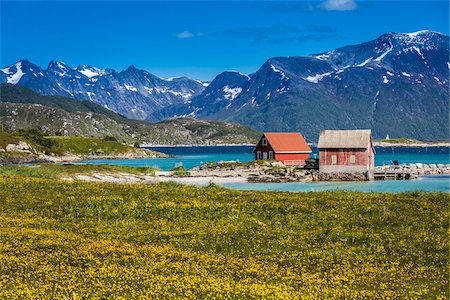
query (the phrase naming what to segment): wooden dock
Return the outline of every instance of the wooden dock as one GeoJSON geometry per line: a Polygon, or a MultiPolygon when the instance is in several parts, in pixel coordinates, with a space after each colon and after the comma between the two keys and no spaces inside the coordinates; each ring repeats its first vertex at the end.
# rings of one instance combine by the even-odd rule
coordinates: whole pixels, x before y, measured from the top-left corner
{"type": "Polygon", "coordinates": [[[394,170],[390,169],[387,169],[383,170],[375,170],[374,173],[374,179],[377,180],[408,180],[417,179],[418,177],[417,173],[412,171],[413,170],[401,169],[394,170]]]}

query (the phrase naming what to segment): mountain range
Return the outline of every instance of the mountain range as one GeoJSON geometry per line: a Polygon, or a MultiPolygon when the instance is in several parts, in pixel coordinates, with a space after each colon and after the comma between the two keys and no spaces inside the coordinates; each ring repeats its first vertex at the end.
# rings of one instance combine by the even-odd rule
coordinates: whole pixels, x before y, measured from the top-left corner
{"type": "Polygon", "coordinates": [[[129,117],[157,121],[179,117],[190,117],[238,122],[262,131],[301,131],[309,141],[316,141],[320,129],[340,129],[371,128],[375,138],[382,138],[388,134],[392,137],[406,137],[427,140],[449,140],[449,36],[431,31],[420,31],[413,33],[386,33],[374,40],[308,56],[277,57],[269,59],[254,73],[250,75],[229,71],[220,74],[209,84],[186,78],[168,79],[159,78],[145,71],[131,67],[121,72],[84,66],[73,69],[61,63],[52,62],[45,71],[27,61],[20,61],[3,69],[0,73],[0,81],[26,86],[40,93],[50,95],[63,95],[79,99],[88,99],[129,117]]]}
{"type": "Polygon", "coordinates": [[[171,105],[186,103],[194,96],[200,94],[207,84],[198,80],[190,79],[185,77],[164,79],[132,66],[122,71],[116,71],[112,69],[103,69],[85,65],[81,65],[76,68],[72,68],[62,62],[51,61],[46,70],[26,60],[21,60],[0,70],[0,82],[25,86],[42,95],[57,95],[79,99],[90,100],[109,109],[134,119],[144,119],[150,113],[171,105]]]}
{"type": "Polygon", "coordinates": [[[118,140],[130,144],[138,143],[143,144],[227,144],[254,143],[260,137],[260,133],[240,124],[182,118],[169,120],[153,124],[144,121],[129,119],[88,100],[81,101],[61,96],[46,96],[40,95],[25,87],[9,84],[0,84],[0,127],[4,127],[15,132],[20,129],[39,129],[50,135],[80,136],[102,138],[113,136],[118,140]]]}

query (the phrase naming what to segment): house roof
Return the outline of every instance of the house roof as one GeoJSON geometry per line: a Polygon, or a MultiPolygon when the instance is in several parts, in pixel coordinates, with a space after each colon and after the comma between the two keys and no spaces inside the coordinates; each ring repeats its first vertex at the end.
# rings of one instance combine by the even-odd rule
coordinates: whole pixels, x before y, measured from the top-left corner
{"type": "Polygon", "coordinates": [[[367,149],[371,143],[371,130],[321,130],[318,144],[318,148],[350,148],[367,149]]]}
{"type": "Polygon", "coordinates": [[[310,148],[301,134],[297,132],[265,132],[264,135],[275,152],[276,153],[310,153],[311,149],[310,148]]]}

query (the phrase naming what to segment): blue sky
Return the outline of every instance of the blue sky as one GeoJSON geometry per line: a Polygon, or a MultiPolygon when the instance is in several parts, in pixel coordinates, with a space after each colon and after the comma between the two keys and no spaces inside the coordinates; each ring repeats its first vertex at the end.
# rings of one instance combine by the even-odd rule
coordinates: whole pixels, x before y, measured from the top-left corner
{"type": "Polygon", "coordinates": [[[448,1],[379,1],[345,0],[303,1],[166,1],[162,2],[150,1],[125,2],[119,1],[54,1],[50,2],[34,1],[1,1],[1,65],[4,66],[25,58],[43,67],[51,60],[63,61],[73,67],[83,63],[104,68],[124,69],[132,65],[163,77],[180,76],[184,75],[204,80],[210,80],[223,70],[236,70],[246,73],[255,72],[269,57],[305,55],[322,52],[346,45],[359,43],[373,39],[386,32],[411,32],[428,29],[448,34],[449,18],[448,1]]]}

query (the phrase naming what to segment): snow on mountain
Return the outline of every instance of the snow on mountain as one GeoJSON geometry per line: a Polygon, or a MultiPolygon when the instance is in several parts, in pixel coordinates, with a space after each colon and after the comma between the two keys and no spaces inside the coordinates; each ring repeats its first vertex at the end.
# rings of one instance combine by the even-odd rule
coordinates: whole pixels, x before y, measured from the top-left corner
{"type": "Polygon", "coordinates": [[[82,64],[83,65],[78,66],[76,70],[87,77],[90,78],[97,76],[103,76],[108,74],[109,73],[108,70],[102,69],[95,67],[93,67],[82,64]]]}
{"type": "Polygon", "coordinates": [[[448,139],[449,105],[448,93],[449,83],[449,37],[433,31],[421,31],[413,33],[386,33],[374,40],[360,44],[342,47],[330,51],[309,56],[275,57],[265,62],[257,72],[232,85],[237,73],[220,73],[201,94],[193,98],[191,103],[171,105],[150,115],[149,119],[154,121],[195,112],[197,118],[233,121],[248,125],[258,130],[275,131],[302,131],[309,138],[315,140],[321,128],[333,129],[372,128],[376,137],[383,137],[387,134],[427,139],[448,139]]]}
{"type": "Polygon", "coordinates": [[[24,74],[24,73],[22,70],[22,61],[21,63],[20,61],[15,64],[2,69],[1,70],[4,74],[8,75],[7,77],[7,81],[5,82],[12,84],[17,84],[20,80],[24,74]]]}
{"type": "Polygon", "coordinates": [[[153,113],[146,119],[151,120],[160,120],[168,118],[173,118],[183,116],[196,117],[200,117],[211,114],[213,111],[217,111],[221,109],[226,109],[239,95],[243,90],[244,86],[249,82],[251,76],[235,71],[225,71],[217,76],[212,82],[208,84],[202,93],[181,104],[170,105],[159,111],[153,113]]]}
{"type": "Polygon", "coordinates": [[[205,87],[205,83],[184,77],[174,78],[166,80],[153,75],[146,71],[138,69],[132,66],[120,72],[110,69],[103,69],[82,64],[76,68],[72,68],[63,62],[51,61],[46,70],[25,60],[23,60],[2,69],[0,73],[0,82],[4,82],[26,86],[43,95],[60,95],[77,99],[87,99],[131,118],[144,119],[151,113],[173,104],[188,102],[191,98],[201,93],[205,87]]]}
{"type": "Polygon", "coordinates": [[[242,89],[243,88],[236,87],[238,88],[232,88],[227,85],[223,88],[223,92],[225,93],[223,97],[228,100],[233,100],[241,93],[242,89]]]}
{"type": "Polygon", "coordinates": [[[163,79],[132,66],[120,72],[81,65],[75,70],[62,63],[54,62],[45,70],[27,61],[20,61],[1,70],[0,81],[27,86],[42,94],[53,95],[62,95],[79,99],[89,99],[129,117],[156,121],[181,116],[241,122],[259,130],[274,131],[303,131],[306,137],[315,140],[320,129],[333,129],[372,128],[375,137],[383,137],[387,134],[422,139],[448,139],[449,133],[449,37],[439,33],[425,30],[412,33],[386,33],[375,39],[361,44],[345,46],[329,51],[308,56],[275,57],[268,60],[253,74],[248,75],[233,71],[225,71],[208,83],[183,77],[163,79]]]}

